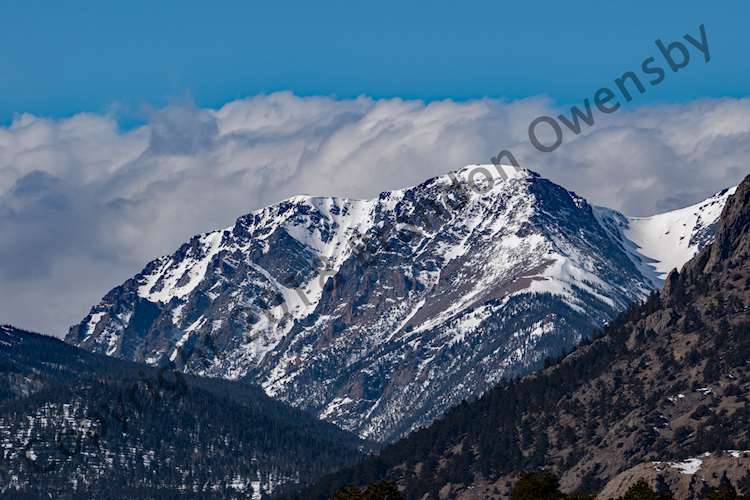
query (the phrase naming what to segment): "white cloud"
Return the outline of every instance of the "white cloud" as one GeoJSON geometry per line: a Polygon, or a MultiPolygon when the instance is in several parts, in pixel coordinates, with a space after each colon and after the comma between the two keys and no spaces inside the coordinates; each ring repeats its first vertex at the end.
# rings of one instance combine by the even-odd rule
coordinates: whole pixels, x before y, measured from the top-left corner
{"type": "Polygon", "coordinates": [[[217,111],[180,104],[153,112],[147,124],[132,131],[119,131],[115,117],[83,114],[57,121],[21,114],[8,128],[0,128],[0,321],[60,335],[108,290],[141,269],[148,260],[173,250],[193,234],[230,225],[238,215],[298,193],[370,197],[384,190],[406,186],[470,163],[486,162],[501,149],[511,149],[520,162],[597,203],[641,215],[685,205],[738,181],[747,173],[750,154],[750,99],[707,100],[678,105],[642,107],[634,111],[596,117],[597,123],[576,138],[567,133],[564,144],[554,153],[542,154],[528,146],[527,126],[536,115],[561,113],[548,99],[534,98],[510,102],[484,100],[461,103],[371,99],[339,100],[323,97],[300,98],[286,92],[231,102],[217,111]]]}

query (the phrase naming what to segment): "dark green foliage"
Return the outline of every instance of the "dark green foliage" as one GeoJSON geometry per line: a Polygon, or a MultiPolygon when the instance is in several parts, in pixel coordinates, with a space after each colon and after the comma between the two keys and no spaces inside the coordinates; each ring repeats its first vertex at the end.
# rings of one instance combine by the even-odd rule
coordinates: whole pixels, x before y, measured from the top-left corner
{"type": "Polygon", "coordinates": [[[343,488],[335,494],[332,498],[332,500],[362,500],[362,492],[359,488],[350,485],[343,488]]]}
{"type": "Polygon", "coordinates": [[[333,500],[403,500],[403,497],[393,483],[385,481],[380,481],[369,484],[362,490],[353,486],[347,486],[333,496],[333,500]]]}
{"type": "Polygon", "coordinates": [[[686,363],[690,366],[695,366],[699,363],[701,362],[701,356],[697,349],[693,348],[687,354],[685,359],[686,363]]]}
{"type": "Polygon", "coordinates": [[[710,383],[718,381],[722,373],[722,369],[720,360],[712,357],[707,360],[703,373],[704,380],[708,383],[710,383]]]}
{"type": "Polygon", "coordinates": [[[730,485],[722,487],[710,489],[706,497],[706,500],[745,500],[748,498],[746,496],[742,496],[737,494],[735,488],[730,485]]]}
{"type": "Polygon", "coordinates": [[[566,500],[596,500],[596,495],[591,493],[581,491],[577,491],[567,495],[565,497],[566,500]]]}
{"type": "Polygon", "coordinates": [[[548,472],[527,472],[521,475],[521,476],[513,487],[511,494],[511,500],[594,500],[596,495],[582,491],[577,491],[568,495],[560,492],[560,484],[556,476],[548,472]]]}
{"type": "Polygon", "coordinates": [[[682,426],[675,429],[674,435],[674,439],[679,443],[681,443],[688,439],[692,433],[692,428],[688,426],[682,426]]]}
{"type": "Polygon", "coordinates": [[[746,497],[738,495],[737,491],[731,483],[726,474],[725,471],[721,478],[719,486],[715,488],[710,488],[706,496],[706,500],[746,500],[746,497]]]}
{"type": "Polygon", "coordinates": [[[596,495],[582,491],[578,491],[567,495],[560,492],[558,478],[553,474],[546,472],[529,472],[523,474],[513,488],[511,495],[511,500],[594,500],[596,495]]]}
{"type": "Polygon", "coordinates": [[[699,405],[691,415],[690,418],[694,420],[700,420],[705,417],[712,414],[710,408],[706,405],[699,405]]]}
{"type": "Polygon", "coordinates": [[[673,496],[671,492],[667,491],[657,493],[651,488],[645,480],[641,479],[630,487],[623,497],[619,500],[672,500],[673,496]]]}
{"type": "Polygon", "coordinates": [[[738,482],[738,486],[741,493],[750,498],[750,472],[747,472],[738,482]]]}
{"type": "Polygon", "coordinates": [[[16,476],[23,489],[14,491],[14,498],[49,496],[60,498],[242,498],[248,495],[230,486],[236,476],[246,483],[258,479],[267,483],[269,473],[282,480],[305,482],[361,457],[358,447],[369,446],[350,434],[267,397],[260,388],[243,383],[193,377],[89,353],[52,338],[0,327],[0,380],[4,389],[0,397],[0,487],[8,484],[10,477],[16,476]],[[178,489],[186,485],[200,485],[195,495],[178,489]],[[72,477],[78,477],[78,491],[71,489],[72,477]],[[111,463],[107,457],[119,457],[111,463]]]}
{"type": "Polygon", "coordinates": [[[513,488],[511,498],[513,500],[558,500],[566,497],[559,491],[559,481],[555,475],[545,472],[531,472],[523,474],[519,480],[513,488]]]}

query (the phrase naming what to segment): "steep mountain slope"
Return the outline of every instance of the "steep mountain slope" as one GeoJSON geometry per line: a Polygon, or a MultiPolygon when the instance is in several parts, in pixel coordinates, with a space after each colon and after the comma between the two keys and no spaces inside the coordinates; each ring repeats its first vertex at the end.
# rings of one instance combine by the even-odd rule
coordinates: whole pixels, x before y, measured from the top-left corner
{"type": "Polygon", "coordinates": [[[260,499],[291,484],[307,481],[357,459],[364,444],[350,434],[267,397],[261,389],[241,383],[184,376],[87,352],[55,339],[4,326],[0,328],[0,497],[7,498],[247,498],[260,499]]]}
{"type": "Polygon", "coordinates": [[[596,206],[595,211],[603,226],[610,230],[614,238],[621,242],[643,274],[650,279],[655,286],[660,287],[669,272],[674,269],[678,269],[712,241],[717,227],[720,214],[729,196],[733,194],[736,188],[728,188],[697,204],[680,209],[644,218],[626,217],[616,211],[596,206]]]}
{"type": "MultiPolygon", "coordinates": [[[[397,481],[409,499],[453,498],[470,499],[506,498],[519,471],[544,467],[560,475],[563,488],[570,491],[579,488],[598,491],[606,482],[630,468],[647,462],[683,462],[710,452],[720,456],[730,450],[750,450],[750,181],[747,177],[726,204],[714,242],[685,265],[681,272],[671,272],[661,293],[651,295],[643,305],[634,306],[611,322],[593,342],[586,342],[555,365],[515,383],[499,385],[477,401],[459,406],[429,427],[416,432],[355,467],[321,480],[317,486],[293,498],[322,499],[345,484],[360,484],[382,479],[397,481]]],[[[689,498],[701,498],[698,484],[689,498]]],[[[746,476],[738,485],[743,488],[750,483],[746,476]]]]}
{"type": "Polygon", "coordinates": [[[583,199],[528,170],[473,166],[405,190],[382,193],[377,199],[364,201],[299,196],[240,218],[232,228],[196,236],[172,255],[152,261],[141,273],[111,291],[67,337],[67,341],[89,350],[160,366],[173,365],[186,372],[257,382],[269,394],[370,439],[389,440],[431,421],[460,400],[480,394],[503,378],[539,368],[546,357],[566,351],[633,301],[644,297],[652,283],[638,271],[627,250],[601,226],[591,206],[583,199]],[[470,178],[477,189],[467,188],[470,178]]]}

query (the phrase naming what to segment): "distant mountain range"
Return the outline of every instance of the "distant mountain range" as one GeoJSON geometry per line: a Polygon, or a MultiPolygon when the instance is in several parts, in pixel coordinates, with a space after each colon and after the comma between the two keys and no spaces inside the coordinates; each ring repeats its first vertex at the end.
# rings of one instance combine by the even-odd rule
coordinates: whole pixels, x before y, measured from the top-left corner
{"type": "Polygon", "coordinates": [[[583,198],[530,171],[509,167],[471,166],[410,188],[380,194],[377,199],[363,200],[299,196],[240,217],[232,227],[196,236],[173,253],[150,262],[140,273],[109,292],[66,337],[67,342],[91,351],[188,373],[258,383],[269,396],[301,408],[364,438],[387,442],[428,424],[464,399],[474,399],[504,379],[520,376],[543,366],[544,360],[568,351],[631,304],[645,298],[671,268],[680,266],[712,240],[719,214],[732,190],[726,190],[695,206],[647,218],[629,218],[613,210],[591,206],[583,198]],[[476,167],[494,172],[492,180],[480,176],[481,190],[470,189],[469,182],[476,167]]]}
{"type": "MultiPolygon", "coordinates": [[[[709,487],[724,486],[750,496],[750,285],[750,175],[727,201],[718,226],[704,219],[701,229],[714,225],[712,242],[678,271],[669,273],[662,292],[653,292],[642,304],[631,306],[594,337],[547,368],[515,382],[502,383],[474,402],[460,404],[429,426],[385,448],[380,454],[319,481],[317,485],[285,499],[324,500],[347,484],[360,485],[385,480],[396,483],[407,499],[440,499],[483,500],[508,498],[521,472],[542,469],[558,476],[564,492],[582,490],[597,494],[599,499],[619,498],[640,479],[656,490],[669,488],[679,500],[704,500],[709,487]]],[[[695,231],[674,235],[689,214],[662,216],[640,224],[659,227],[662,221],[670,221],[669,232],[654,231],[676,241],[705,240],[695,231]]],[[[710,202],[700,218],[719,203],[710,202]]],[[[727,493],[709,498],[739,498],[727,493]]],[[[626,498],[658,498],[654,496],[627,496],[626,498]]]]}
{"type": "Polygon", "coordinates": [[[17,499],[34,498],[76,499],[247,498],[259,500],[293,485],[308,483],[322,474],[355,461],[371,448],[355,436],[266,396],[261,389],[244,383],[194,377],[90,353],[56,339],[0,325],[0,497],[17,499]]]}

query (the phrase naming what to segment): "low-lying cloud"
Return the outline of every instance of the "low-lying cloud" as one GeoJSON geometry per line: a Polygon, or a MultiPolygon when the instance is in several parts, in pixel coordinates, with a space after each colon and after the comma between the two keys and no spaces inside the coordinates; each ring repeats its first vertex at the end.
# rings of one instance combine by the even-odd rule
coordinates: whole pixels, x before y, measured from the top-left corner
{"type": "Polygon", "coordinates": [[[171,251],[194,234],[231,225],[237,216],[299,193],[369,198],[381,191],[407,186],[471,163],[485,163],[502,149],[511,149],[521,165],[529,167],[596,203],[621,210],[630,215],[644,215],[688,205],[739,181],[750,169],[750,99],[707,100],[677,105],[647,106],[603,118],[577,136],[565,135],[565,143],[554,153],[543,154],[530,147],[526,130],[533,117],[567,112],[546,98],[533,98],[509,102],[493,100],[424,102],[397,99],[377,100],[366,98],[343,100],[278,93],[230,102],[218,110],[176,105],[152,112],[146,125],[121,132],[114,117],[83,113],[61,121],[20,114],[8,128],[0,128],[0,321],[61,336],[107,291],[141,269],[152,258],[171,251]]]}

